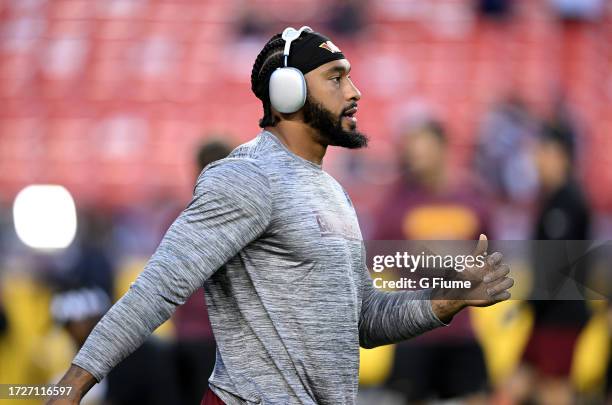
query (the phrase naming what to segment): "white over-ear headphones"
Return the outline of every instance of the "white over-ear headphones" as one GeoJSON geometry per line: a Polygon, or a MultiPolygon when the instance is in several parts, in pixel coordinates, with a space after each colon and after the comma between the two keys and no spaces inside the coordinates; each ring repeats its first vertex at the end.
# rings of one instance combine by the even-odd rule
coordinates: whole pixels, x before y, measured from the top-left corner
{"type": "Polygon", "coordinates": [[[288,60],[291,44],[294,40],[298,39],[303,32],[314,32],[309,26],[304,26],[297,30],[292,27],[286,28],[282,34],[282,38],[285,42],[283,55],[284,59],[284,67],[278,68],[272,73],[269,82],[269,95],[271,104],[273,108],[282,113],[293,113],[299,110],[304,104],[306,99],[307,91],[305,79],[301,71],[293,67],[288,67],[288,60]]]}

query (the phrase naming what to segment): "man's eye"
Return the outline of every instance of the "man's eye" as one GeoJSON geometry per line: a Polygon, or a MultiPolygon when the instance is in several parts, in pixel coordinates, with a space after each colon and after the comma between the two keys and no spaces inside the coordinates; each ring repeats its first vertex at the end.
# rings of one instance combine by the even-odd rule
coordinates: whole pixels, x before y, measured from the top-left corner
{"type": "Polygon", "coordinates": [[[338,77],[333,77],[330,79],[338,83],[340,80],[341,79],[340,76],[336,76],[338,77]]]}

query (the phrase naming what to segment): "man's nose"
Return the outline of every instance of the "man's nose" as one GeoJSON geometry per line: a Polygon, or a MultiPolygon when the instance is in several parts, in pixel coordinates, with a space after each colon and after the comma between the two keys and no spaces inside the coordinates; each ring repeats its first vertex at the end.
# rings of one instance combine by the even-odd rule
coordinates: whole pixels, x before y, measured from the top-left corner
{"type": "Polygon", "coordinates": [[[352,100],[357,101],[361,99],[361,93],[357,87],[351,82],[350,85],[350,90],[348,96],[349,96],[349,100],[352,100]]]}

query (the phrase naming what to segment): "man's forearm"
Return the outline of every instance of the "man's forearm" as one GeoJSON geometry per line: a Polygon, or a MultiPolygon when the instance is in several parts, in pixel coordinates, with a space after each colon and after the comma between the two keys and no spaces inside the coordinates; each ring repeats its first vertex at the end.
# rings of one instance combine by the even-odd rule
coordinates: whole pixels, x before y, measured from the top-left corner
{"type": "MultiPolygon", "coordinates": [[[[363,301],[359,326],[360,342],[361,347],[369,348],[402,341],[421,334],[437,327],[444,325],[434,312],[433,307],[430,303],[431,291],[427,290],[395,292],[389,292],[370,290],[367,296],[363,301]]],[[[440,311],[444,315],[447,311],[440,311]]]]}

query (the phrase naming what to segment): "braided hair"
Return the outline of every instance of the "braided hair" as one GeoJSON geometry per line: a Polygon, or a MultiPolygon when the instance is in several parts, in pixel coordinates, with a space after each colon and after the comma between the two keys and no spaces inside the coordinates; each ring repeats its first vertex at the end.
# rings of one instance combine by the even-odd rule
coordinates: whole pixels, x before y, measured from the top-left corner
{"type": "Polygon", "coordinates": [[[278,119],[273,115],[269,95],[269,79],[274,70],[283,66],[283,53],[285,42],[280,33],[273,36],[265,45],[258,55],[253,66],[251,76],[251,89],[255,96],[262,101],[264,116],[259,120],[259,125],[262,129],[267,126],[274,126],[278,123],[278,119]]]}

